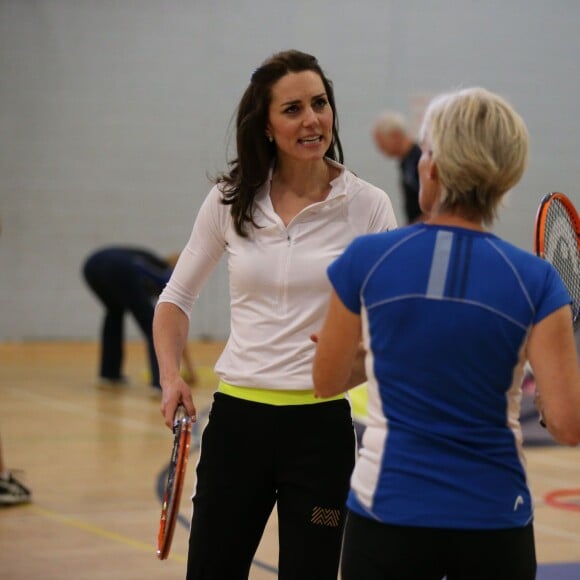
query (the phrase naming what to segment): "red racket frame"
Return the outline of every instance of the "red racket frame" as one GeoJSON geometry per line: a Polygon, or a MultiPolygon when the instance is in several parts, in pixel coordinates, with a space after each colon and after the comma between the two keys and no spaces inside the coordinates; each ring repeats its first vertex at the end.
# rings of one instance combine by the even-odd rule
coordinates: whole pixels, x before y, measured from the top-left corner
{"type": "Polygon", "coordinates": [[[175,419],[175,437],[172,452],[172,463],[176,445],[177,447],[177,456],[175,460],[175,472],[172,491],[169,486],[169,476],[166,484],[162,504],[162,509],[158,534],[157,555],[158,559],[163,560],[168,558],[174,533],[187,466],[191,441],[192,422],[190,417],[182,416],[175,419]]]}
{"type": "Polygon", "coordinates": [[[544,259],[545,255],[544,237],[546,217],[551,203],[556,200],[562,203],[570,218],[576,234],[579,253],[580,251],[580,218],[572,202],[565,194],[558,192],[553,192],[548,194],[542,199],[536,215],[535,224],[534,250],[537,255],[544,259]]]}

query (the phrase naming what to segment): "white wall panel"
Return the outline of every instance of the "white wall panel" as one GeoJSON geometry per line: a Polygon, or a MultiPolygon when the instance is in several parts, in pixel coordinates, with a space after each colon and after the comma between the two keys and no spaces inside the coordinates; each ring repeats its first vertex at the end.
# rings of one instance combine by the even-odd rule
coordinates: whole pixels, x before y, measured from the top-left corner
{"type": "MultiPolygon", "coordinates": [[[[580,202],[575,190],[579,124],[577,109],[580,79],[576,58],[580,51],[580,4],[572,1],[511,0],[488,2],[451,0],[359,1],[171,0],[1,0],[0,5],[0,208],[5,226],[0,242],[0,341],[33,338],[95,338],[99,322],[99,308],[79,276],[83,260],[93,249],[109,244],[143,245],[162,254],[178,250],[186,241],[196,212],[210,186],[206,176],[225,168],[228,129],[236,104],[254,68],[273,51],[294,47],[314,53],[334,82],[348,167],[388,191],[400,211],[396,166],[375,152],[369,133],[373,119],[384,108],[397,108],[408,114],[416,97],[478,83],[508,96],[527,119],[532,139],[531,166],[522,183],[514,192],[496,231],[514,242],[531,249],[531,229],[538,198],[548,190],[561,189],[580,202]]],[[[191,337],[225,338],[228,332],[227,270],[222,263],[206,287],[192,318],[191,337]]]]}

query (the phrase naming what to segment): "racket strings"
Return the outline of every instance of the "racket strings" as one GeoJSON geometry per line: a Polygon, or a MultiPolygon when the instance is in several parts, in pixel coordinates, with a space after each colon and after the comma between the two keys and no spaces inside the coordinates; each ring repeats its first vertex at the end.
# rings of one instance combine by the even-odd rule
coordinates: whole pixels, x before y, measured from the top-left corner
{"type": "Polygon", "coordinates": [[[544,257],[553,264],[559,273],[573,301],[572,307],[574,324],[577,325],[580,321],[580,256],[575,225],[564,205],[557,200],[553,200],[548,207],[544,231],[544,257]]]}

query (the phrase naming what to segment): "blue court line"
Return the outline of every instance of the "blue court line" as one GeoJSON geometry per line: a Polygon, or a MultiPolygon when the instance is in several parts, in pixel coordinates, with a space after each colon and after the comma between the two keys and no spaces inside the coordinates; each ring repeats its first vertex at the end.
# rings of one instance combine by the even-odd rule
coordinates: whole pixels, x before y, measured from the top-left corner
{"type": "Polygon", "coordinates": [[[578,580],[580,577],[580,562],[573,562],[569,563],[547,564],[538,565],[538,570],[536,580],[578,580]]]}
{"type": "MultiPolygon", "coordinates": [[[[199,425],[202,421],[206,419],[209,413],[209,409],[205,409],[197,418],[197,420],[192,426],[192,436],[190,450],[190,455],[195,451],[199,451],[201,442],[201,437],[199,425]]],[[[157,478],[156,490],[159,501],[162,502],[166,480],[169,469],[169,463],[159,474],[157,478]]],[[[252,565],[277,575],[279,569],[264,562],[254,559],[252,565]]],[[[189,530],[190,523],[188,519],[181,514],[178,514],[177,521],[180,525],[189,530]]]]}

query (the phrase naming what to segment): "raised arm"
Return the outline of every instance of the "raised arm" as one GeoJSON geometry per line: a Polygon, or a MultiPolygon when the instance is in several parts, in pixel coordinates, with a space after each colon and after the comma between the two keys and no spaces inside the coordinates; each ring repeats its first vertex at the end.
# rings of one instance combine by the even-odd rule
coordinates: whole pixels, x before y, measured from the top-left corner
{"type": "Polygon", "coordinates": [[[539,405],[546,427],[557,442],[568,445],[577,445],[580,441],[580,372],[572,328],[572,318],[569,306],[563,306],[546,317],[533,327],[528,341],[528,357],[534,373],[539,393],[539,405]]]}

